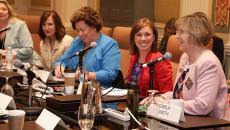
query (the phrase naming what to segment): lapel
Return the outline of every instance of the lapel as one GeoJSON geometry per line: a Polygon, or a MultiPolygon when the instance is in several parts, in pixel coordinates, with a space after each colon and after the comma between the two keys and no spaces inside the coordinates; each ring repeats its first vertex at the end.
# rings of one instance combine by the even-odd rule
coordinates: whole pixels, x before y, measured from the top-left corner
{"type": "Polygon", "coordinates": [[[11,39],[14,37],[11,35],[14,35],[13,28],[14,21],[15,23],[16,21],[15,17],[14,19],[10,19],[8,24],[7,27],[12,28],[6,31],[5,44],[4,42],[5,48],[6,48],[10,46],[12,47],[11,43],[12,45],[11,39]]]}

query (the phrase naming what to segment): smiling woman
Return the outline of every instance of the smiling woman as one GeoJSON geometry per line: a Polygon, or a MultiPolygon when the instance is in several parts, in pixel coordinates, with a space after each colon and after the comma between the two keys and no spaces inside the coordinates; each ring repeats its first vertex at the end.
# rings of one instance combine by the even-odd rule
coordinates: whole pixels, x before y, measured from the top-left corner
{"type": "Polygon", "coordinates": [[[23,62],[27,62],[32,63],[37,65],[41,65],[38,55],[33,49],[33,42],[29,31],[24,21],[22,21],[15,17],[15,14],[13,8],[9,5],[7,1],[3,0],[1,0],[0,3],[0,30],[5,30],[0,33],[0,49],[4,49],[2,51],[6,48],[10,46],[16,55],[16,59],[20,59],[23,62]]]}
{"type": "Polygon", "coordinates": [[[183,99],[184,101],[184,110],[186,114],[193,115],[206,115],[222,119],[229,119],[229,115],[226,113],[229,108],[229,104],[227,96],[228,88],[227,89],[226,79],[221,65],[218,59],[213,52],[206,47],[206,46],[211,39],[213,35],[213,28],[212,24],[210,20],[203,12],[197,12],[192,14],[188,15],[182,17],[176,21],[176,28],[177,30],[176,37],[180,46],[179,48],[183,53],[180,59],[179,65],[175,82],[175,86],[173,92],[170,92],[164,95],[166,98],[183,99]]]}
{"type": "Polygon", "coordinates": [[[150,62],[150,61],[160,57],[163,55],[161,53],[157,51],[157,45],[158,33],[156,29],[156,28],[151,20],[147,18],[141,18],[134,23],[130,34],[131,56],[130,61],[130,65],[127,76],[129,81],[131,77],[133,79],[134,79],[136,83],[138,83],[140,90],[140,95],[145,97],[148,96],[148,92],[150,84],[149,81],[153,81],[153,89],[159,91],[160,93],[164,93],[172,90],[173,86],[172,79],[172,68],[170,64],[167,60],[154,65],[153,67],[148,67],[142,68],[142,64],[145,63],[150,62]],[[154,73],[153,77],[154,81],[150,79],[150,70],[151,68],[154,73]]]}

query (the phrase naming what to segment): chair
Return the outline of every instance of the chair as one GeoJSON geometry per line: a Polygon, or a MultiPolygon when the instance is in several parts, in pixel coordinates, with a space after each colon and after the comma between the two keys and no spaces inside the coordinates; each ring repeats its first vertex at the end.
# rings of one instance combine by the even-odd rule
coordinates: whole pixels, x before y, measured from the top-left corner
{"type": "Polygon", "coordinates": [[[123,72],[124,78],[127,73],[129,66],[130,53],[129,52],[129,39],[130,35],[131,27],[124,27],[116,26],[118,27],[114,27],[113,31],[112,36],[118,43],[120,48],[121,58],[121,59],[120,63],[122,74],[123,72]]]}
{"type": "Polygon", "coordinates": [[[172,55],[172,57],[170,61],[173,71],[173,81],[175,80],[178,66],[180,58],[182,54],[182,53],[179,49],[179,43],[178,45],[177,40],[175,36],[176,35],[171,35],[168,40],[167,45],[166,51],[171,53],[172,55]]]}
{"type": "Polygon", "coordinates": [[[118,42],[120,49],[124,49],[129,50],[129,40],[131,29],[131,27],[124,27],[116,26],[118,27],[114,27],[112,37],[118,42]]]}
{"type": "Polygon", "coordinates": [[[40,20],[40,16],[26,15],[18,15],[17,17],[22,20],[25,21],[30,32],[32,37],[34,46],[34,50],[39,54],[40,54],[40,46],[39,44],[41,39],[40,38],[38,33],[40,20]]]}
{"type": "Polygon", "coordinates": [[[112,28],[108,27],[102,27],[101,32],[105,34],[106,34],[106,35],[111,37],[112,35],[112,28]]]}
{"type": "Polygon", "coordinates": [[[120,50],[121,57],[120,64],[122,73],[124,76],[125,79],[127,77],[125,77],[128,71],[128,69],[130,64],[129,60],[130,62],[130,55],[129,50],[121,49],[120,50]]]}

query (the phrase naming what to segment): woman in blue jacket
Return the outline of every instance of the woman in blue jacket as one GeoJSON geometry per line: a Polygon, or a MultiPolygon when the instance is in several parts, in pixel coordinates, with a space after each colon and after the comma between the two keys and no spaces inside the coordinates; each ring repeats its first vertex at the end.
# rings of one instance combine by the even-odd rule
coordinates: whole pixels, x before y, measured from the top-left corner
{"type": "MultiPolygon", "coordinates": [[[[77,69],[79,62],[79,56],[71,57],[75,54],[83,49],[89,47],[92,42],[96,42],[96,47],[91,49],[84,55],[83,60],[83,69],[88,72],[88,80],[96,80],[100,82],[102,86],[112,86],[112,83],[116,78],[120,68],[120,53],[119,49],[118,44],[115,40],[100,32],[102,25],[102,20],[96,11],[89,7],[83,7],[76,11],[71,18],[71,23],[73,28],[77,33],[77,37],[73,41],[69,49],[65,52],[63,56],[57,60],[56,65],[55,73],[56,77],[61,77],[63,72],[64,72],[65,68],[73,69],[77,69]]],[[[75,75],[78,77],[78,74],[75,75]]]]}

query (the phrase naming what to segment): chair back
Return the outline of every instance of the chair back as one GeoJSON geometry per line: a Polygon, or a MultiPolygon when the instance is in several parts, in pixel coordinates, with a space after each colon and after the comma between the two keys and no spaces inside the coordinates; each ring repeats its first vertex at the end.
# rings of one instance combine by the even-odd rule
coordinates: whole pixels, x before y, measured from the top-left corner
{"type": "Polygon", "coordinates": [[[120,49],[124,49],[129,50],[130,44],[129,46],[129,41],[131,29],[131,27],[124,27],[116,26],[118,27],[114,27],[112,37],[118,42],[120,49]]]}
{"type": "Polygon", "coordinates": [[[33,41],[34,49],[39,55],[40,53],[40,40],[41,40],[39,35],[38,33],[40,20],[40,16],[26,15],[18,15],[17,17],[22,20],[26,22],[24,23],[26,23],[29,30],[31,34],[32,39],[33,41]]]}
{"type": "Polygon", "coordinates": [[[112,37],[112,28],[108,27],[102,27],[101,32],[110,37],[112,37]]]}

